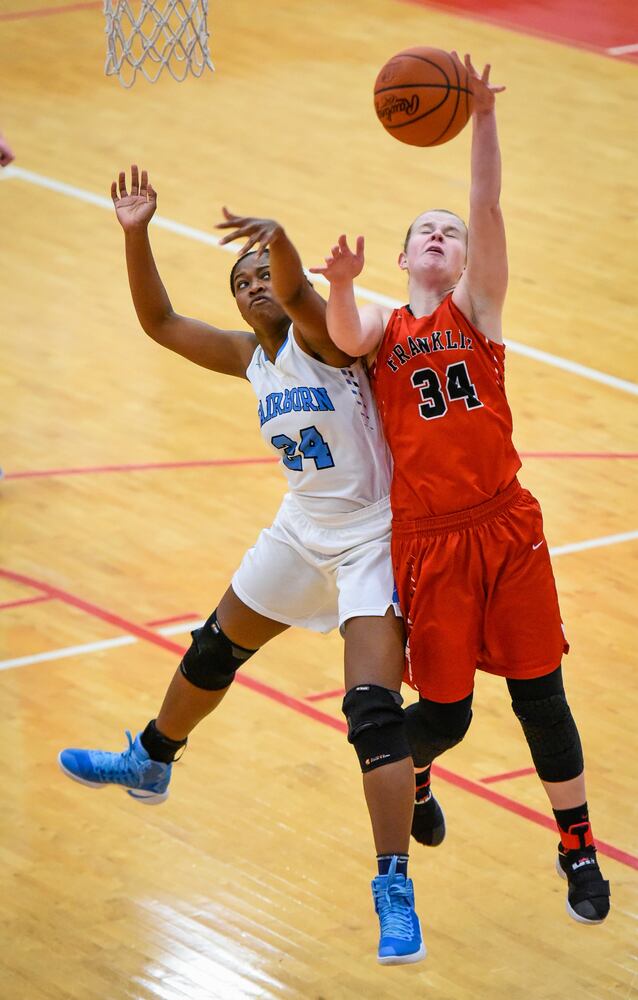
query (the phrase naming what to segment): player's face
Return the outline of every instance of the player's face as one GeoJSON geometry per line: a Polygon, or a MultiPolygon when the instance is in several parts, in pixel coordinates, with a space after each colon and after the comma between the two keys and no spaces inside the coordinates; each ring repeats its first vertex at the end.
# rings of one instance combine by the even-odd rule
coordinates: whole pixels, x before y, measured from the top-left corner
{"type": "Polygon", "coordinates": [[[413,222],[406,250],[399,256],[399,265],[413,276],[423,273],[439,273],[452,283],[458,281],[464,268],[467,250],[467,232],[465,226],[458,217],[450,213],[439,211],[430,211],[422,214],[413,222]]]}
{"type": "Polygon", "coordinates": [[[240,262],[235,271],[233,278],[233,285],[238,308],[245,321],[253,328],[261,328],[272,323],[279,324],[286,316],[281,306],[273,299],[268,254],[260,256],[250,256],[240,262]]]}

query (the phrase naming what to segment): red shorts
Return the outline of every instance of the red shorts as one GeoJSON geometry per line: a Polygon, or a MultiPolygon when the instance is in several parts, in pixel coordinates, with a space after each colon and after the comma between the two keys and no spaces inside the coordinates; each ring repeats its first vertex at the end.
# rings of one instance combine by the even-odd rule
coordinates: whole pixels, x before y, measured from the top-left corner
{"type": "Polygon", "coordinates": [[[464,699],[473,689],[476,668],[517,680],[546,675],[558,667],[569,646],[565,640],[555,584],[539,504],[515,479],[504,491],[482,505],[455,514],[393,524],[392,555],[395,579],[408,637],[405,680],[423,696],[441,703],[464,699]]]}

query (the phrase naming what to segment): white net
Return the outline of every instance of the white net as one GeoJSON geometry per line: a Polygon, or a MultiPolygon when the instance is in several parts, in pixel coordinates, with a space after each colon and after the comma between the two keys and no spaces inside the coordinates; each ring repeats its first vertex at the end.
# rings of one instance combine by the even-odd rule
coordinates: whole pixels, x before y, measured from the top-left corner
{"type": "Polygon", "coordinates": [[[123,86],[130,87],[135,81],[137,73],[141,72],[149,82],[155,83],[165,66],[176,81],[183,81],[189,74],[199,77],[206,68],[214,69],[208,50],[209,35],[207,26],[208,0],[104,0],[104,12],[106,20],[107,51],[105,69],[106,75],[116,75],[123,86]]]}

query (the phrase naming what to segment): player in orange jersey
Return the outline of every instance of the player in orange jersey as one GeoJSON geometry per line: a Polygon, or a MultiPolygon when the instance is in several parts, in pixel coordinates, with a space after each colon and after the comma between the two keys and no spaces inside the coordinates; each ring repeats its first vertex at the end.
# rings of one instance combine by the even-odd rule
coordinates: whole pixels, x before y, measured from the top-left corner
{"type": "Polygon", "coordinates": [[[406,712],[416,772],[416,805],[412,832],[416,839],[431,844],[433,828],[441,829],[441,811],[430,790],[430,765],[437,756],[460,741],[470,725],[474,675],[477,668],[504,676],[538,773],[550,799],[560,834],[557,872],[568,879],[568,913],[581,923],[600,923],[609,912],[609,887],[598,867],[586,800],[583,757],[579,735],[565,696],[560,665],[566,645],[539,503],[515,478],[521,463],[511,439],[512,420],[504,389],[504,353],[501,318],[508,277],[505,232],[500,206],[501,166],[495,111],[495,94],[505,89],[489,84],[489,65],[479,77],[467,55],[474,99],[469,228],[456,214],[438,208],[420,214],[409,228],[398,265],[408,274],[409,304],[396,310],[373,305],[357,311],[352,284],[364,265],[362,236],[353,253],[342,235],[319,272],[330,280],[328,324],[334,343],[350,355],[366,357],[374,391],[394,463],[391,497],[393,517],[393,565],[408,635],[405,679],[421,696],[406,712]]]}

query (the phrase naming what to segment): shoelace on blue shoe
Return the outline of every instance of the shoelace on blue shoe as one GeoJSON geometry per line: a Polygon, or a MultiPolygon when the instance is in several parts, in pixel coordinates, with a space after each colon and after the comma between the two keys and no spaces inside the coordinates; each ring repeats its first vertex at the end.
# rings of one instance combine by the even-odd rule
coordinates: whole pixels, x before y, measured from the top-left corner
{"type": "Polygon", "coordinates": [[[403,940],[411,940],[414,934],[412,919],[412,910],[411,893],[405,877],[396,874],[396,858],[392,859],[385,886],[375,886],[375,894],[381,926],[382,936],[403,940]]]}
{"type": "Polygon", "coordinates": [[[102,780],[116,783],[138,785],[141,776],[148,768],[148,764],[153,765],[153,761],[133,761],[134,743],[131,732],[127,730],[128,748],[121,753],[117,753],[102,751],[93,751],[91,757],[91,763],[95,770],[102,780]]]}

